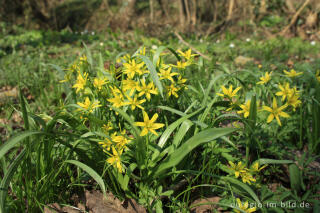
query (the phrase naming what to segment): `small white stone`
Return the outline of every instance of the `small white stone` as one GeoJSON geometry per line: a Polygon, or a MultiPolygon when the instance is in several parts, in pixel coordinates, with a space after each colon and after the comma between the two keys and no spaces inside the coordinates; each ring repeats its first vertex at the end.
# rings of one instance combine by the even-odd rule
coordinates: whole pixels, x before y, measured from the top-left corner
{"type": "Polygon", "coordinates": [[[94,35],[95,35],[95,34],[94,30],[91,34],[94,35]]]}
{"type": "Polygon", "coordinates": [[[316,43],[316,41],[311,41],[310,43],[313,47],[316,43]]]}

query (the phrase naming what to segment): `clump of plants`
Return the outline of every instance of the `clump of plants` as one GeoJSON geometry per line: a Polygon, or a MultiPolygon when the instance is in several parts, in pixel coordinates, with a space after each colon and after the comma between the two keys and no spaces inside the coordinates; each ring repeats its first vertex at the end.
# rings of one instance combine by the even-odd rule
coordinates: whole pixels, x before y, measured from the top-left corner
{"type": "MultiPolygon", "coordinates": [[[[282,141],[299,137],[295,145],[300,148],[307,146],[316,154],[319,149],[319,98],[315,95],[319,90],[319,72],[276,71],[272,72],[261,66],[257,71],[233,72],[226,69],[214,72],[206,87],[188,84],[194,72],[207,72],[198,68],[202,65],[198,61],[199,56],[190,50],[180,51],[162,46],[151,52],[142,47],[132,54],[121,54],[112,63],[106,63],[100,53],[94,56],[85,46],[85,53],[65,70],[64,78],[60,81],[68,92],[65,99],[61,101],[54,116],[36,115],[29,111],[25,99],[21,96],[21,113],[24,119],[25,131],[7,142],[0,147],[0,159],[7,155],[12,161],[3,160],[4,175],[1,184],[0,211],[21,209],[22,203],[27,203],[27,210],[36,211],[57,200],[66,200],[74,193],[82,193],[85,188],[94,189],[98,186],[105,195],[108,190],[121,200],[132,198],[136,200],[150,212],[176,211],[188,211],[197,206],[190,203],[198,197],[215,195],[221,198],[218,203],[210,203],[237,212],[269,212],[270,208],[267,203],[278,201],[285,202],[292,200],[314,202],[313,194],[317,188],[305,184],[307,171],[300,170],[291,160],[283,160],[282,156],[278,158],[276,152],[282,141]],[[268,188],[266,180],[279,167],[275,165],[289,164],[290,190],[283,187],[275,193],[268,188]],[[22,175],[25,181],[10,185],[11,180],[22,175]],[[68,190],[59,197],[55,196],[63,188],[68,190]],[[311,119],[306,123],[301,122],[306,117],[311,119]],[[92,185],[92,178],[97,184],[92,185]],[[296,133],[291,130],[300,129],[296,133]]],[[[271,209],[281,213],[281,205],[271,209]]]]}

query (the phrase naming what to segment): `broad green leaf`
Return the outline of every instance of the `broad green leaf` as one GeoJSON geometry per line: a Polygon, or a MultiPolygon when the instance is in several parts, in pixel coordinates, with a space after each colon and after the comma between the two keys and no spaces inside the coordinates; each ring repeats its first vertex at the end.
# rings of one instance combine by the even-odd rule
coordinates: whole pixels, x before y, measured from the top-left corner
{"type": "Polygon", "coordinates": [[[89,174],[99,185],[104,195],[106,196],[106,190],[105,185],[102,178],[101,177],[98,173],[88,166],[78,161],[74,160],[68,160],[64,162],[68,163],[73,164],[79,167],[89,174]]]}
{"type": "Polygon", "coordinates": [[[177,165],[183,158],[195,148],[201,144],[204,143],[209,142],[218,138],[229,134],[237,130],[238,129],[232,128],[212,128],[203,131],[195,135],[183,144],[174,152],[167,157],[159,166],[154,169],[154,176],[158,176],[159,174],[163,172],[167,169],[177,165]]]}
{"type": "Polygon", "coordinates": [[[162,148],[168,139],[169,137],[172,133],[180,124],[188,119],[193,116],[200,112],[203,108],[200,109],[194,112],[179,119],[168,126],[161,136],[158,143],[159,147],[161,147],[162,148]]]}
{"type": "Polygon", "coordinates": [[[180,143],[187,132],[193,124],[190,120],[185,120],[181,125],[177,133],[174,138],[173,142],[171,143],[175,146],[173,147],[177,147],[181,144],[180,143]]]}
{"type": "Polygon", "coordinates": [[[163,97],[163,87],[158,76],[155,66],[152,63],[147,57],[142,55],[138,55],[137,57],[141,58],[143,60],[147,67],[150,72],[151,77],[154,83],[158,89],[161,96],[163,97]]]}

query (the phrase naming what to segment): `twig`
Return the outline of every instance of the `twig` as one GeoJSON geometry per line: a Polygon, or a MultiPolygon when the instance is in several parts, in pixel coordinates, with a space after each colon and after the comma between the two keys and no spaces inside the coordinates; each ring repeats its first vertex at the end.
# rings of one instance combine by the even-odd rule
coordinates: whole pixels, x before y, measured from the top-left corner
{"type": "Polygon", "coordinates": [[[309,4],[310,0],[306,0],[304,3],[299,9],[293,16],[290,22],[279,34],[283,36],[290,28],[296,21],[298,17],[304,8],[309,4]]]}
{"type": "Polygon", "coordinates": [[[177,37],[182,43],[190,48],[199,55],[208,60],[210,60],[212,59],[208,56],[202,53],[196,49],[188,43],[180,36],[178,32],[174,32],[174,33],[177,37]]]}

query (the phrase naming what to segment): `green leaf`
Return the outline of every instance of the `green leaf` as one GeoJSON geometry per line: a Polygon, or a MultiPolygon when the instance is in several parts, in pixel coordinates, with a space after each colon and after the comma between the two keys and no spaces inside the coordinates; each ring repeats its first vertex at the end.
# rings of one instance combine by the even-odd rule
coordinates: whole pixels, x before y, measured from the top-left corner
{"type": "Polygon", "coordinates": [[[235,131],[237,129],[233,128],[212,128],[203,131],[195,135],[188,140],[183,144],[174,152],[167,157],[159,166],[154,169],[154,176],[158,176],[159,174],[163,172],[167,169],[177,165],[183,158],[195,148],[201,144],[204,143],[209,142],[218,138],[229,134],[235,131]]]}
{"type": "Polygon", "coordinates": [[[185,113],[170,107],[164,106],[158,106],[158,108],[164,110],[169,111],[178,115],[182,116],[186,116],[188,114],[185,113]]]}
{"type": "Polygon", "coordinates": [[[176,147],[178,147],[183,138],[187,132],[193,124],[190,120],[188,120],[184,121],[181,125],[181,126],[178,131],[174,138],[173,142],[171,143],[176,147]]]}
{"type": "Polygon", "coordinates": [[[245,190],[257,203],[258,205],[262,205],[258,197],[252,189],[246,184],[245,184],[242,182],[234,178],[230,177],[221,177],[221,179],[225,180],[238,186],[245,190]]]}
{"type": "Polygon", "coordinates": [[[251,129],[254,129],[255,124],[256,126],[257,110],[256,95],[253,95],[251,99],[250,109],[249,114],[249,120],[251,127],[251,129]]]}
{"type": "Polygon", "coordinates": [[[155,53],[153,57],[153,65],[156,67],[158,61],[160,57],[160,54],[167,48],[165,46],[162,46],[158,47],[158,48],[155,53]]]}
{"type": "Polygon", "coordinates": [[[259,163],[259,165],[270,164],[289,164],[294,162],[291,160],[282,160],[266,159],[262,158],[256,161],[260,162],[259,163]]]}
{"type": "Polygon", "coordinates": [[[4,207],[6,195],[7,195],[7,190],[13,176],[16,171],[17,168],[23,159],[23,158],[26,153],[26,149],[23,149],[20,153],[11,164],[9,168],[5,174],[0,184],[0,213],[5,213],[4,207]]]}
{"type": "Polygon", "coordinates": [[[93,61],[91,53],[89,49],[85,43],[83,41],[83,43],[85,50],[86,55],[88,63],[92,68],[93,65],[93,61]]]}
{"type": "Polygon", "coordinates": [[[73,164],[79,167],[89,174],[99,185],[104,195],[105,197],[106,195],[106,190],[105,185],[102,178],[98,174],[98,173],[88,166],[78,161],[74,160],[68,160],[64,162],[68,163],[73,164]]]}
{"type": "Polygon", "coordinates": [[[194,112],[179,119],[168,126],[161,136],[158,143],[159,147],[161,147],[162,148],[165,144],[169,137],[172,133],[180,124],[188,119],[193,116],[200,112],[203,108],[200,108],[200,109],[194,112]]]}
{"type": "Polygon", "coordinates": [[[143,60],[147,67],[150,72],[151,77],[154,83],[158,89],[160,94],[161,94],[162,98],[163,96],[163,87],[161,83],[156,70],[154,65],[153,64],[147,57],[142,55],[138,55],[137,57],[141,58],[143,60]]]}
{"type": "Polygon", "coordinates": [[[26,138],[33,135],[45,135],[46,133],[39,131],[26,131],[22,133],[16,136],[15,136],[7,141],[7,142],[0,146],[0,159],[12,148],[18,144],[18,143],[22,141],[26,138]]]}
{"type": "Polygon", "coordinates": [[[289,166],[290,180],[291,189],[297,191],[295,192],[300,192],[301,188],[302,179],[301,178],[300,171],[297,165],[296,164],[292,164],[289,166]]]}

